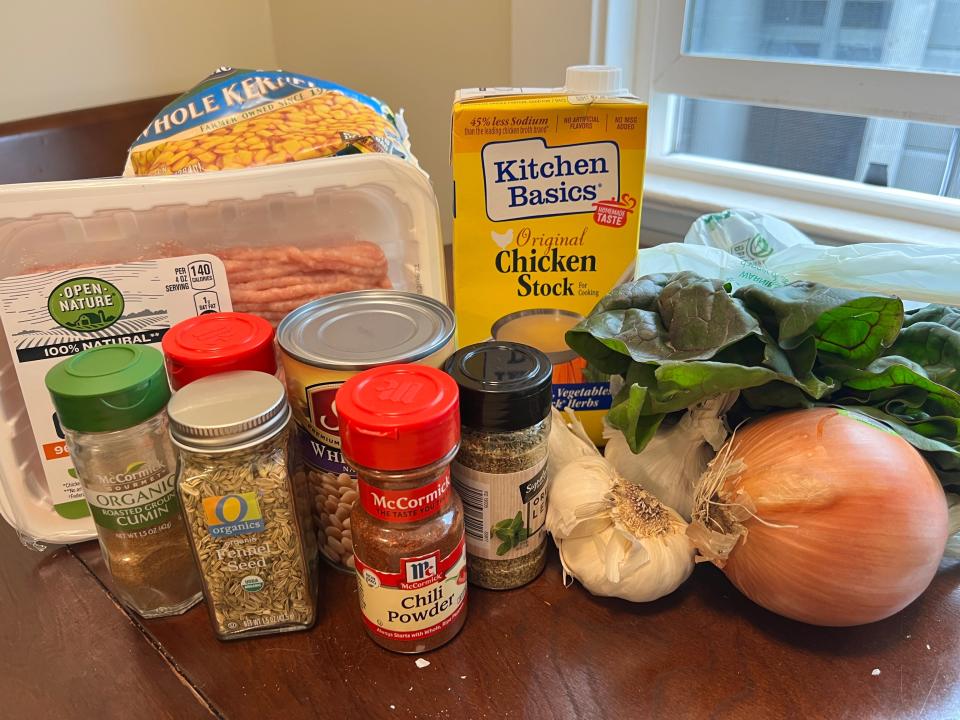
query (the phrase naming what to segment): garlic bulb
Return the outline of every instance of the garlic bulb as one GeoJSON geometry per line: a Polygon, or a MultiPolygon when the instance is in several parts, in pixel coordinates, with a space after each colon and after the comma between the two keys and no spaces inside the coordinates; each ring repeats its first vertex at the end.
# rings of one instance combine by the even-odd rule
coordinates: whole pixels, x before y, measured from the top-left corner
{"type": "Polygon", "coordinates": [[[572,461],[578,458],[589,456],[599,457],[599,452],[590,440],[580,422],[568,407],[566,416],[555,408],[551,408],[551,428],[548,443],[548,487],[553,477],[572,461]]]}
{"type": "Polygon", "coordinates": [[[711,397],[686,411],[676,425],[661,428],[640,453],[634,454],[630,449],[622,432],[605,423],[604,436],[608,440],[604,454],[620,475],[630,482],[639,484],[668,506],[675,509],[689,522],[693,510],[695,485],[718,450],[727,439],[728,431],[722,416],[737,397],[736,393],[711,397]]]}
{"type": "Polygon", "coordinates": [[[685,533],[687,524],[675,511],[664,505],[638,485],[625,481],[603,457],[576,458],[557,474],[549,492],[546,525],[558,546],[566,583],[568,576],[577,579],[593,594],[616,597],[638,602],[655,600],[675,590],[691,574],[694,564],[694,550],[685,533]]]}

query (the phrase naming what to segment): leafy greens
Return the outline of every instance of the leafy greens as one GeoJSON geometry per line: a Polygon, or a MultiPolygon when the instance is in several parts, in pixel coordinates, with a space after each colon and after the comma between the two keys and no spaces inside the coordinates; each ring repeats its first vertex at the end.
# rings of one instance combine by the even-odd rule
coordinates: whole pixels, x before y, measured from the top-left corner
{"type": "Polygon", "coordinates": [[[715,395],[739,390],[741,396],[730,415],[743,418],[774,409],[827,404],[852,406],[893,429],[926,455],[946,483],[960,481],[960,309],[933,304],[906,314],[899,298],[827,287],[813,282],[797,282],[781,287],[746,286],[733,293],[721,281],[706,279],[690,272],[647,276],[613,289],[583,321],[566,334],[567,344],[600,372],[623,375],[625,381],[608,414],[609,423],[622,430],[632,451],[640,452],[667,417],[715,395]]]}

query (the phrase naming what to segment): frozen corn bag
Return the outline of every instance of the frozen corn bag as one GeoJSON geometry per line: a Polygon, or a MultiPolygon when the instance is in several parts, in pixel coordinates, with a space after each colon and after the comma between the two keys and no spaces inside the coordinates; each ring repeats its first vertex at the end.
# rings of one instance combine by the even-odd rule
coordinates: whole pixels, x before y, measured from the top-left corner
{"type": "Polygon", "coordinates": [[[295,73],[222,68],[166,106],[143,131],[130,148],[123,175],[165,175],[237,169],[323,157],[370,152],[388,153],[416,162],[411,153],[405,123],[385,103],[342,86],[295,73]]]}

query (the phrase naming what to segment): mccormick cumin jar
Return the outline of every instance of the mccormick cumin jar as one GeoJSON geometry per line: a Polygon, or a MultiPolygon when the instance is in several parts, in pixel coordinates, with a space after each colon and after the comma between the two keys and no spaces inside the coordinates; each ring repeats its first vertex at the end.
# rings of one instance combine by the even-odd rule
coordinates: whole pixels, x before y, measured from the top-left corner
{"type": "Polygon", "coordinates": [[[289,399],[297,426],[298,471],[304,474],[313,495],[313,513],[317,523],[321,555],[336,568],[353,572],[353,538],[349,515],[357,496],[356,476],[341,454],[337,406],[334,401],[338,388],[349,378],[361,371],[383,365],[415,363],[439,368],[452,352],[455,323],[452,311],[441,303],[425,296],[390,290],[370,290],[341,293],[309,303],[289,313],[278,326],[277,336],[289,399]]]}
{"type": "Polygon", "coordinates": [[[362,616],[369,636],[382,647],[400,653],[421,653],[441,646],[457,635],[466,618],[467,577],[462,503],[452,488],[450,464],[459,447],[460,429],[457,385],[447,374],[433,368],[410,365],[382,367],[364,372],[348,380],[337,393],[344,456],[357,471],[359,499],[351,514],[355,566],[362,616]]]}

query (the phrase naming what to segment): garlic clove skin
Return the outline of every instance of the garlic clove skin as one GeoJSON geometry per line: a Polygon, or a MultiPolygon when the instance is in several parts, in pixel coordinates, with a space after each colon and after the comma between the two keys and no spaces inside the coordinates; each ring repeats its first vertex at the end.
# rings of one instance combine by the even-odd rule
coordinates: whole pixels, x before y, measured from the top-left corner
{"type": "Polygon", "coordinates": [[[548,490],[552,484],[554,478],[568,465],[579,458],[586,457],[597,457],[601,454],[585,436],[582,427],[571,412],[566,416],[555,408],[551,408],[551,428],[548,443],[548,490]],[[566,421],[572,418],[571,423],[566,421]]]}
{"type": "Polygon", "coordinates": [[[615,518],[610,526],[597,534],[556,539],[565,576],[572,576],[594,595],[616,597],[636,602],[650,602],[671,593],[689,577],[694,567],[695,548],[686,536],[686,522],[673,510],[642,494],[639,499],[628,486],[627,492],[634,502],[645,503],[644,508],[652,511],[653,523],[628,527],[627,522],[636,520],[636,516],[617,510],[616,496],[623,487],[621,479],[614,493],[610,513],[624,515],[624,521],[615,518]]]}
{"type": "Polygon", "coordinates": [[[686,520],[690,520],[694,504],[695,486],[711,460],[729,435],[723,416],[736,399],[737,393],[713,396],[686,411],[677,424],[671,427],[661,427],[641,453],[635,454],[631,451],[621,430],[604,423],[604,436],[607,440],[604,455],[624,479],[642,486],[667,506],[676,509],[686,520]]]}
{"type": "Polygon", "coordinates": [[[602,457],[597,455],[579,457],[566,465],[554,478],[550,487],[546,521],[547,530],[557,539],[593,534],[601,531],[610,524],[609,505],[604,500],[611,487],[614,477],[614,470],[602,457]]]}
{"type": "Polygon", "coordinates": [[[576,579],[591,593],[598,596],[618,597],[633,602],[650,602],[670,594],[688,578],[693,568],[693,549],[684,535],[673,534],[664,539],[641,541],[631,537],[627,533],[612,526],[595,536],[556,541],[565,575],[576,579]]]}

